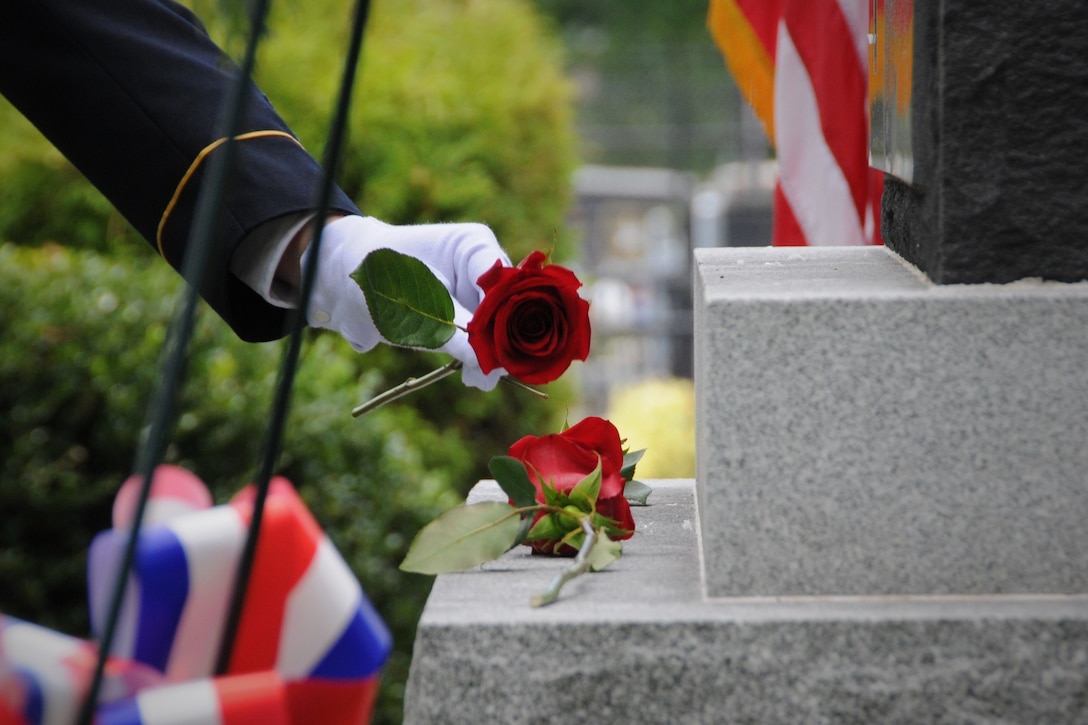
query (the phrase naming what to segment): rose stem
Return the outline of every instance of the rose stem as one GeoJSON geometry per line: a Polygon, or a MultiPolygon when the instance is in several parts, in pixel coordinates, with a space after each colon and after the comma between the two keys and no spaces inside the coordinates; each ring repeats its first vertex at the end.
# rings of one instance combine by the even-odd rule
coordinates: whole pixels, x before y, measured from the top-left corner
{"type": "Polygon", "coordinates": [[[452,374],[462,367],[461,361],[455,360],[446,365],[418,378],[410,378],[399,385],[376,396],[370,400],[358,406],[352,410],[352,417],[358,417],[369,411],[405,396],[452,374]]]}
{"type": "MultiPolygon", "coordinates": [[[[463,363],[457,359],[446,365],[419,378],[410,378],[399,385],[378,395],[353,409],[351,416],[356,417],[402,397],[444,378],[463,367],[463,363]]],[[[504,376],[499,381],[513,385],[544,399],[548,397],[547,393],[536,389],[508,376],[504,376]]]]}
{"type": "Polygon", "coordinates": [[[588,558],[591,551],[596,542],[597,534],[593,527],[588,515],[581,522],[582,528],[586,535],[583,543],[571,566],[566,569],[555,578],[544,593],[532,597],[530,601],[531,606],[538,607],[549,604],[557,600],[560,590],[565,583],[576,576],[589,570],[590,566],[588,558]]]}
{"type": "Polygon", "coordinates": [[[543,399],[548,399],[548,394],[530,386],[514,378],[507,376],[500,378],[500,382],[504,382],[529,392],[543,399]]]}

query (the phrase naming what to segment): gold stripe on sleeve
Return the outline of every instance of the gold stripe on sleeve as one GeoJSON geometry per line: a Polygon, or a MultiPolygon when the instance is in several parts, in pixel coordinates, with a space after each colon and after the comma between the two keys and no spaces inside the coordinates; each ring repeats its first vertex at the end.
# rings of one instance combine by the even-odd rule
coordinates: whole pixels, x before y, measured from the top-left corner
{"type": "MultiPolygon", "coordinates": [[[[166,256],[163,247],[163,233],[169,217],[175,208],[187,184],[205,159],[210,153],[227,141],[226,136],[210,143],[199,152],[181,179],[163,213],[157,228],[156,242],[159,253],[165,260],[166,256]]],[[[244,133],[234,137],[234,141],[244,141],[258,138],[273,137],[281,137],[289,139],[301,147],[301,142],[291,134],[278,130],[262,130],[244,133]]]]}

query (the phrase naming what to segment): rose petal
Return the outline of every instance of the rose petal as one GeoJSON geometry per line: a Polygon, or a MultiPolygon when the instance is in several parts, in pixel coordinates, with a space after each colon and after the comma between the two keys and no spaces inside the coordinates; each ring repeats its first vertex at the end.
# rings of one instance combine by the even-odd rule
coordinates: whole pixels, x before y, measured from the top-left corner
{"type": "Polygon", "coordinates": [[[602,515],[614,520],[619,528],[624,530],[628,533],[609,537],[618,540],[630,539],[635,529],[635,524],[629,504],[622,495],[598,500],[597,512],[602,515]]]}

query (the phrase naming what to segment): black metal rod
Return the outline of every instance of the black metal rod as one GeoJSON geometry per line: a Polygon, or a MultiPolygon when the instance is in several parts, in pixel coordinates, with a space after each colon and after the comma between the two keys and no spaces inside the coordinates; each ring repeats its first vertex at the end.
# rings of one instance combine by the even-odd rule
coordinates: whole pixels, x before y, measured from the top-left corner
{"type": "Polygon", "coordinates": [[[224,146],[211,160],[207,183],[200,191],[182,269],[183,276],[188,282],[180,308],[172,321],[160,360],[161,375],[149,405],[144,434],[137,450],[134,469],[142,479],[137,504],[112,593],[92,679],[79,713],[79,725],[92,725],[103,680],[105,667],[114,639],[152,484],[154,471],[164,453],[178,390],[184,377],[188,347],[194,327],[200,288],[218,221],[227,180],[234,161],[234,139],[241,126],[250,79],[255,63],[257,47],[268,11],[269,0],[256,0],[251,17],[252,28],[242,65],[233,81],[224,115],[220,121],[224,146]]]}
{"type": "Polygon", "coordinates": [[[216,665],[216,674],[228,673],[256,554],[263,514],[272,478],[281,448],[289,410],[293,384],[297,372],[306,323],[306,314],[316,275],[318,252],[322,241],[324,221],[328,215],[348,120],[352,93],[369,9],[369,0],[359,0],[356,6],[348,52],[324,157],[322,184],[315,207],[314,234],[302,276],[299,306],[293,317],[291,335],[280,369],[268,428],[265,435],[260,466],[255,484],[256,489],[252,517],[238,566],[216,665]]]}

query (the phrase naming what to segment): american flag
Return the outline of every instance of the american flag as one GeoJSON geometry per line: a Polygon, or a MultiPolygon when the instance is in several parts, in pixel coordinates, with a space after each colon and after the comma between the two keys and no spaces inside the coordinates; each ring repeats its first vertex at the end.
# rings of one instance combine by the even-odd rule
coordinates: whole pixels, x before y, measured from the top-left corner
{"type": "Polygon", "coordinates": [[[710,0],[708,25],[739,87],[763,125],[775,149],[778,162],[778,176],[775,193],[773,244],[784,246],[811,245],[859,245],[880,243],[879,213],[884,174],[869,167],[868,44],[870,0],[710,0]]]}

